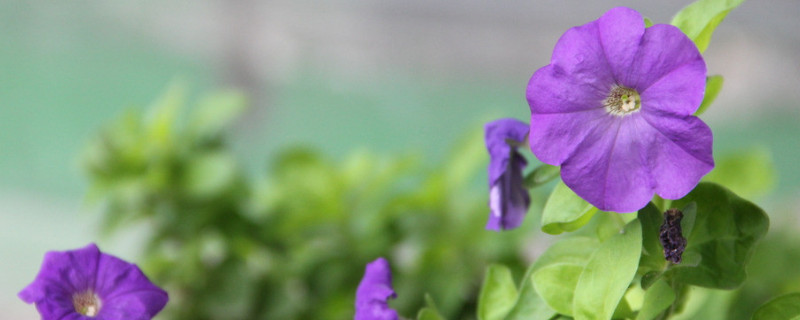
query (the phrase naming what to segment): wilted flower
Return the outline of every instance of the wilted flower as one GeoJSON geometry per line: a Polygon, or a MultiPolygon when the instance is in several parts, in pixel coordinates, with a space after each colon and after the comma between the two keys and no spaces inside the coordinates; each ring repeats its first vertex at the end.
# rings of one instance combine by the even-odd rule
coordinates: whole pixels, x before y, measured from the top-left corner
{"type": "Polygon", "coordinates": [[[355,315],[354,320],[394,320],[398,319],[397,312],[389,307],[387,301],[391,298],[397,298],[391,283],[391,272],[389,264],[387,260],[383,258],[378,258],[367,265],[364,275],[357,289],[356,296],[355,315]]]}
{"type": "Polygon", "coordinates": [[[43,320],[91,319],[106,320],[149,320],[163,308],[169,299],[167,293],[150,282],[137,266],[110,255],[100,252],[96,244],[90,244],[82,249],[61,252],[53,251],[47,253],[36,279],[19,293],[19,297],[27,303],[34,303],[43,320]]]}
{"type": "Polygon", "coordinates": [[[601,210],[621,212],[635,211],[645,206],[655,193],[666,199],[681,198],[694,188],[701,178],[713,168],[711,129],[693,114],[702,102],[705,88],[706,67],[703,59],[693,42],[677,28],[671,25],[657,24],[645,29],[642,16],[630,8],[618,7],[609,11],[597,20],[568,30],[559,40],[554,49],[550,64],[536,71],[530,80],[527,90],[527,97],[531,112],[530,145],[533,152],[542,162],[561,166],[562,181],[580,196],[601,210]]]}
{"type": "Polygon", "coordinates": [[[683,217],[683,213],[675,208],[667,210],[663,215],[664,221],[660,228],[659,239],[663,248],[665,259],[673,263],[678,264],[682,261],[682,256],[687,244],[687,240],[682,234],[681,221],[683,217]]]}
{"type": "Polygon", "coordinates": [[[488,169],[488,174],[490,193],[489,206],[491,211],[486,227],[487,229],[496,230],[516,228],[521,224],[530,204],[530,197],[528,191],[524,186],[523,171],[527,163],[524,157],[516,149],[523,145],[529,129],[527,124],[515,119],[501,119],[485,124],[485,143],[490,156],[490,161],[488,169]]]}

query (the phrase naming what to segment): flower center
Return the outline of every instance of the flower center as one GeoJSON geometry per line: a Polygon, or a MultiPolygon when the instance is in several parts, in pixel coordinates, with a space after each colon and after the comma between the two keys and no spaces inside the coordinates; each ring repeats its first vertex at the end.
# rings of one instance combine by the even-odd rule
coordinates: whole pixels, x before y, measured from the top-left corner
{"type": "Polygon", "coordinates": [[[607,98],[603,101],[606,111],[611,114],[617,116],[624,116],[639,111],[641,107],[641,99],[639,94],[636,90],[622,86],[616,85],[610,89],[611,90],[607,98]]]}
{"type": "Polygon", "coordinates": [[[93,317],[98,314],[102,304],[98,296],[91,290],[87,290],[82,292],[74,294],[72,297],[74,307],[77,312],[81,314],[89,317],[93,317]]]}

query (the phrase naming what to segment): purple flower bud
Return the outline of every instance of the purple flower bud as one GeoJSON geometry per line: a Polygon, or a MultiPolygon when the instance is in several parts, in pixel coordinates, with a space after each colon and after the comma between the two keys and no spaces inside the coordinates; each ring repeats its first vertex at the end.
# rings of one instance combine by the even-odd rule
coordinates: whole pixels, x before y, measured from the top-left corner
{"type": "Polygon", "coordinates": [[[486,228],[492,230],[512,229],[518,227],[522,222],[530,204],[530,197],[528,191],[524,186],[524,180],[523,171],[527,164],[526,160],[517,150],[519,146],[524,145],[529,128],[527,124],[515,119],[501,119],[485,124],[485,143],[490,156],[490,162],[488,170],[490,197],[489,201],[490,213],[486,228]]]}
{"type": "Polygon", "coordinates": [[[356,296],[355,315],[354,320],[397,320],[398,316],[395,310],[391,309],[388,305],[387,301],[391,298],[397,298],[391,283],[391,272],[389,264],[387,260],[383,258],[378,258],[367,265],[364,275],[357,289],[356,296]]]}

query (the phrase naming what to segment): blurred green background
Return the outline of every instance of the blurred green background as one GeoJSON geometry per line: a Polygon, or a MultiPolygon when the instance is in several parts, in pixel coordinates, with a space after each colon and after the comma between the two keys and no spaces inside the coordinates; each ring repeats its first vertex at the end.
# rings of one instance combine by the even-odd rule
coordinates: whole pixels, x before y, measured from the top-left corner
{"type": "MultiPolygon", "coordinates": [[[[251,105],[230,134],[234,152],[254,174],[260,174],[279,149],[299,145],[311,147],[334,159],[345,159],[352,151],[364,149],[385,156],[415,154],[429,164],[444,162],[457,140],[492,118],[511,116],[526,120],[528,113],[523,91],[532,72],[547,63],[553,46],[564,29],[595,19],[612,6],[627,5],[662,24],[689,1],[594,1],[588,4],[556,1],[503,2],[393,1],[379,3],[359,0],[311,1],[247,1],[75,2],[0,1],[0,258],[0,307],[8,319],[36,318],[36,311],[15,298],[16,293],[34,278],[44,251],[73,249],[95,240],[106,251],[136,261],[145,231],[140,225],[109,238],[98,239],[98,209],[85,203],[88,183],[78,164],[88,139],[128,108],[143,110],[177,79],[188,84],[193,95],[228,87],[244,91],[251,105]]],[[[777,180],[773,192],[750,197],[769,212],[774,227],[764,244],[797,242],[800,174],[796,159],[800,156],[800,63],[796,60],[800,47],[800,2],[780,0],[765,5],[751,0],[735,10],[717,30],[705,57],[711,74],[722,74],[726,81],[718,100],[702,117],[714,130],[716,156],[756,147],[774,161],[777,180]]],[[[797,248],[765,246],[753,261],[752,272],[765,275],[789,268],[797,248]]],[[[780,290],[799,290],[800,276],[788,281],[767,278],[746,284],[765,294],[780,290]]],[[[474,232],[488,232],[476,224],[474,232]]]]}

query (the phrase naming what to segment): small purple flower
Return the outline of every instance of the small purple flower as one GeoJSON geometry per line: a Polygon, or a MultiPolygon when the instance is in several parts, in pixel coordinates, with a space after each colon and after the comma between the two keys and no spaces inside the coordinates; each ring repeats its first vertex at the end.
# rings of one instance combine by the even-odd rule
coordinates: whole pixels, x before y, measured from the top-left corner
{"type": "Polygon", "coordinates": [[[706,65],[694,43],[675,26],[658,24],[645,28],[642,16],[632,9],[619,7],[610,10],[597,20],[568,30],[556,44],[550,64],[535,72],[528,85],[527,96],[531,112],[530,149],[542,162],[561,166],[562,180],[577,194],[601,210],[621,212],[632,212],[644,207],[655,193],[666,199],[679,199],[693,189],[702,177],[714,167],[711,129],[693,114],[703,100],[705,87],[706,65]]]}
{"type": "Polygon", "coordinates": [[[23,301],[35,304],[43,320],[78,320],[82,319],[115,320],[149,320],[164,307],[168,299],[167,293],[150,282],[137,266],[110,255],[100,252],[96,244],[90,244],[81,249],[60,252],[52,251],[46,254],[40,270],[35,280],[18,294],[23,301]]]}
{"type": "Polygon", "coordinates": [[[486,228],[492,230],[512,229],[520,225],[530,205],[530,197],[528,191],[524,186],[523,171],[527,163],[524,157],[517,152],[518,147],[523,145],[529,130],[528,124],[515,119],[501,119],[485,124],[485,141],[490,157],[488,172],[490,195],[489,206],[491,211],[486,228]]]}
{"type": "Polygon", "coordinates": [[[395,310],[391,309],[388,305],[387,301],[391,298],[397,298],[391,283],[391,272],[389,264],[387,260],[383,258],[379,258],[366,265],[365,273],[357,289],[356,296],[355,315],[354,320],[397,320],[398,316],[395,310]]]}

